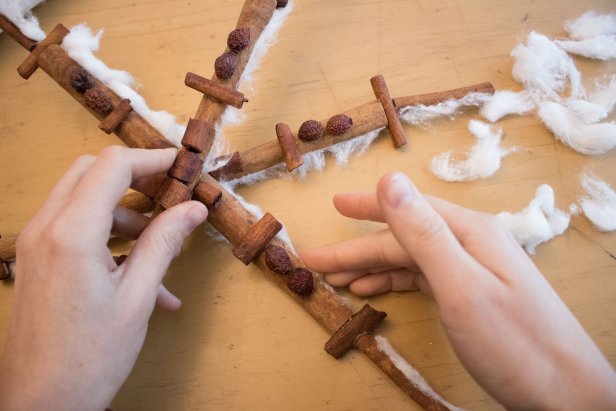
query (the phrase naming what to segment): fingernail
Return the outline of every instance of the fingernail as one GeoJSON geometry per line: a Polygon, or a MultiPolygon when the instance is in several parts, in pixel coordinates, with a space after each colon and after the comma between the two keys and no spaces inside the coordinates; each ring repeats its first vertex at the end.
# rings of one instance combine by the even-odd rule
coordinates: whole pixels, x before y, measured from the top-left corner
{"type": "Polygon", "coordinates": [[[202,204],[197,202],[191,206],[187,213],[187,219],[189,220],[193,227],[195,227],[202,223],[206,220],[208,213],[207,208],[202,204]]]}
{"type": "Polygon", "coordinates": [[[404,204],[413,200],[415,196],[415,192],[413,187],[407,177],[401,173],[395,173],[390,179],[389,183],[386,190],[386,197],[388,205],[393,208],[397,208],[404,204]]]}

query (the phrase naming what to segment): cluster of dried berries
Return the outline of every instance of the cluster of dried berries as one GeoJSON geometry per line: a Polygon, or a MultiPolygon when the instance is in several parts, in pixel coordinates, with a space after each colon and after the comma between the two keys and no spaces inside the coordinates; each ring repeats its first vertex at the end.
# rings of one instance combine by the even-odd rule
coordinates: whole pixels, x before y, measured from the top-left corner
{"type": "Polygon", "coordinates": [[[334,116],[329,119],[326,125],[326,129],[329,134],[337,136],[341,135],[347,132],[351,127],[353,123],[351,118],[348,116],[343,114],[339,114],[334,116]]]}
{"type": "Polygon", "coordinates": [[[111,111],[113,107],[111,102],[105,94],[96,88],[91,88],[84,91],[85,104],[92,109],[98,112],[103,114],[107,114],[111,111]]]}
{"type": "Polygon", "coordinates": [[[220,56],[215,60],[215,72],[218,77],[223,80],[229,79],[235,71],[237,66],[237,58],[236,54],[230,52],[226,52],[220,56]]]}
{"type": "Polygon", "coordinates": [[[71,74],[70,81],[71,87],[80,94],[84,94],[88,90],[94,87],[94,86],[88,73],[86,70],[80,68],[80,69],[76,70],[71,74]]]}
{"type": "Polygon", "coordinates": [[[315,120],[310,120],[303,122],[298,131],[298,138],[303,141],[309,142],[314,141],[321,137],[323,130],[323,128],[320,122],[315,120]]]}
{"type": "Polygon", "coordinates": [[[301,267],[295,269],[290,275],[288,279],[287,286],[291,291],[299,295],[304,296],[310,295],[313,291],[314,286],[313,281],[313,276],[312,272],[307,269],[301,267]]]}
{"type": "Polygon", "coordinates": [[[228,47],[231,51],[236,53],[248,46],[250,43],[251,36],[250,33],[250,28],[244,27],[246,28],[239,28],[234,30],[228,35],[227,42],[228,47]]]}

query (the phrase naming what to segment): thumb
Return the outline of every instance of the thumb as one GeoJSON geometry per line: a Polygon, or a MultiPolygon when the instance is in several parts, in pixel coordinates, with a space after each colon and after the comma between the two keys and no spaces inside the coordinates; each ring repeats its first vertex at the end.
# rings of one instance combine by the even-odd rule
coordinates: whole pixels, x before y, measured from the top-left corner
{"type": "Polygon", "coordinates": [[[166,210],[153,220],[142,233],[126,261],[126,270],[123,278],[127,284],[133,291],[146,293],[146,295],[156,296],[161,282],[172,260],[177,256],[186,237],[199,225],[204,222],[207,216],[207,209],[202,203],[194,201],[188,201],[166,210]]]}
{"type": "Polygon", "coordinates": [[[473,280],[468,277],[483,269],[464,249],[447,225],[445,221],[431,206],[423,196],[403,173],[393,173],[383,177],[379,182],[377,189],[377,197],[386,221],[397,240],[421,269],[431,286],[437,301],[441,297],[445,298],[446,290],[459,290],[458,286],[463,287],[473,280]]]}

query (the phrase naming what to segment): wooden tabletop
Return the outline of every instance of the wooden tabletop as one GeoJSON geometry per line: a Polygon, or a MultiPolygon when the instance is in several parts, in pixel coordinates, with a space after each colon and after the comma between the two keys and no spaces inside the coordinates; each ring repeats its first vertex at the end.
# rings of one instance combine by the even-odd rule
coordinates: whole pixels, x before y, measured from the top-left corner
{"type": "MultiPolygon", "coordinates": [[[[358,351],[336,362],[322,350],[328,335],[313,319],[283,293],[263,279],[257,267],[246,267],[233,257],[227,244],[213,240],[205,227],[197,230],[169,271],[165,284],[185,302],[179,313],[154,312],[145,346],[134,370],[114,402],[114,410],[208,409],[213,410],[394,410],[419,408],[358,351]]],[[[510,51],[532,29],[551,36],[564,36],[563,22],[591,9],[616,12],[614,1],[564,0],[483,1],[477,0],[319,1],[296,1],[288,20],[257,71],[242,124],[224,129],[231,148],[242,150],[275,138],[274,125],[282,120],[294,129],[309,118],[321,119],[375,99],[368,79],[376,74],[383,74],[394,97],[450,89],[490,80],[497,89],[521,89],[512,79],[510,51]]],[[[535,115],[507,118],[498,123],[506,133],[504,145],[521,147],[519,152],[504,159],[501,171],[489,178],[467,183],[444,183],[429,171],[431,157],[450,149],[463,150],[474,142],[467,129],[468,121],[479,116],[473,109],[455,119],[435,121],[427,128],[404,126],[410,142],[404,150],[394,150],[385,131],[362,157],[352,157],[345,168],[337,166],[331,158],[322,172],[311,172],[305,180],[275,179],[239,189],[239,193],[285,223],[297,249],[304,249],[375,231],[379,225],[345,219],[335,212],[330,199],[337,192],[374,189],[379,177],[392,170],[405,171],[423,191],[485,212],[518,211],[526,206],[541,182],[553,186],[559,207],[565,208],[581,194],[580,172],[586,168],[616,187],[616,150],[594,158],[576,153],[554,140],[535,115]]],[[[187,70],[209,76],[240,11],[242,0],[215,1],[65,0],[46,2],[35,11],[47,32],[60,22],[69,27],[81,22],[106,30],[99,54],[109,66],[131,71],[143,86],[141,92],[153,108],[169,110],[184,124],[195,111],[201,96],[182,84],[187,70]]],[[[0,232],[5,235],[18,234],[40,206],[55,182],[79,155],[92,154],[119,141],[97,129],[98,122],[40,70],[27,82],[15,73],[26,52],[5,35],[0,35],[0,232]]],[[[583,216],[575,216],[565,234],[539,247],[532,258],[613,364],[616,359],[616,234],[599,233],[583,216]]],[[[368,298],[371,305],[390,314],[380,331],[426,378],[438,392],[454,404],[474,410],[501,409],[461,367],[444,335],[435,303],[416,292],[401,292],[368,298]]],[[[577,60],[587,86],[605,74],[616,73],[616,63],[577,60]]],[[[12,299],[12,284],[0,285],[0,343],[6,338],[12,299]]],[[[114,250],[124,249],[129,245],[115,241],[114,250]]]]}

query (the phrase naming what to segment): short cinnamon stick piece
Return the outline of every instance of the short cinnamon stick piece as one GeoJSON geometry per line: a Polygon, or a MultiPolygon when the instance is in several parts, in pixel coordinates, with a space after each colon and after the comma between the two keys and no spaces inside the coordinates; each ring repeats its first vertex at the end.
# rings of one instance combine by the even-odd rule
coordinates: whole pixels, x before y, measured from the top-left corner
{"type": "Polygon", "coordinates": [[[217,180],[225,179],[229,175],[234,175],[242,173],[244,168],[242,158],[239,152],[233,152],[228,162],[222,166],[208,173],[217,180]]]}
{"type": "Polygon", "coordinates": [[[243,107],[243,103],[248,102],[243,93],[231,88],[203,77],[191,72],[187,72],[185,79],[185,85],[206,95],[222,103],[230,105],[239,109],[243,107]]]}
{"type": "Polygon", "coordinates": [[[399,148],[407,144],[407,140],[401,123],[394,107],[393,101],[390,93],[382,75],[378,75],[371,78],[370,80],[374,94],[382,105],[388,122],[388,128],[395,148],[399,148]]]}
{"type": "Polygon", "coordinates": [[[205,182],[200,182],[195,188],[193,194],[193,198],[203,203],[208,209],[208,210],[216,206],[222,195],[222,192],[215,187],[205,182]]]}
{"type": "Polygon", "coordinates": [[[17,238],[16,236],[4,237],[0,237],[0,261],[8,262],[9,261],[15,260],[16,256],[16,242],[17,238]]]}
{"type": "Polygon", "coordinates": [[[259,255],[282,228],[282,224],[272,215],[270,213],[266,213],[257,223],[253,225],[237,246],[232,250],[233,254],[240,260],[247,265],[259,255]]]}
{"type": "Polygon", "coordinates": [[[37,61],[39,56],[46,48],[48,46],[52,44],[61,44],[63,39],[70,31],[60,23],[47,35],[47,37],[40,42],[31,52],[17,69],[18,73],[22,78],[27,79],[35,72],[38,67],[38,63],[37,61]]]}
{"type": "Polygon", "coordinates": [[[208,141],[209,139],[209,132],[210,126],[208,122],[191,118],[188,123],[186,130],[182,139],[181,144],[188,149],[197,153],[201,153],[205,151],[209,151],[208,145],[213,143],[208,141]]]}
{"type": "Polygon", "coordinates": [[[7,34],[16,41],[23,47],[29,51],[31,51],[37,44],[35,40],[31,39],[23,34],[18,27],[17,27],[9,20],[5,16],[0,14],[0,29],[7,34]]]}
{"type": "Polygon", "coordinates": [[[287,170],[290,172],[303,164],[303,160],[296,141],[289,126],[284,123],[278,123],[276,126],[276,134],[284,155],[285,162],[287,166],[287,170]]]}
{"type": "Polygon", "coordinates": [[[170,177],[166,178],[161,187],[155,200],[159,204],[166,209],[191,199],[192,195],[192,190],[183,183],[176,179],[170,177]]]}
{"type": "Polygon", "coordinates": [[[124,195],[117,206],[120,207],[127,208],[142,214],[150,212],[154,209],[154,203],[151,198],[142,193],[138,192],[131,192],[124,195]]]}
{"type": "Polygon", "coordinates": [[[353,315],[339,328],[325,345],[325,351],[337,359],[344,355],[348,350],[352,348],[359,336],[371,333],[376,327],[387,315],[385,312],[381,312],[374,310],[370,305],[365,304],[361,310],[353,315]]]}
{"type": "Polygon", "coordinates": [[[188,184],[199,177],[203,166],[202,162],[198,154],[188,150],[180,150],[177,155],[175,160],[167,175],[188,184]]]}
{"type": "Polygon", "coordinates": [[[122,99],[115,107],[99,125],[99,128],[105,132],[106,134],[110,134],[115,131],[128,116],[133,109],[130,103],[130,99],[122,99]]]}

